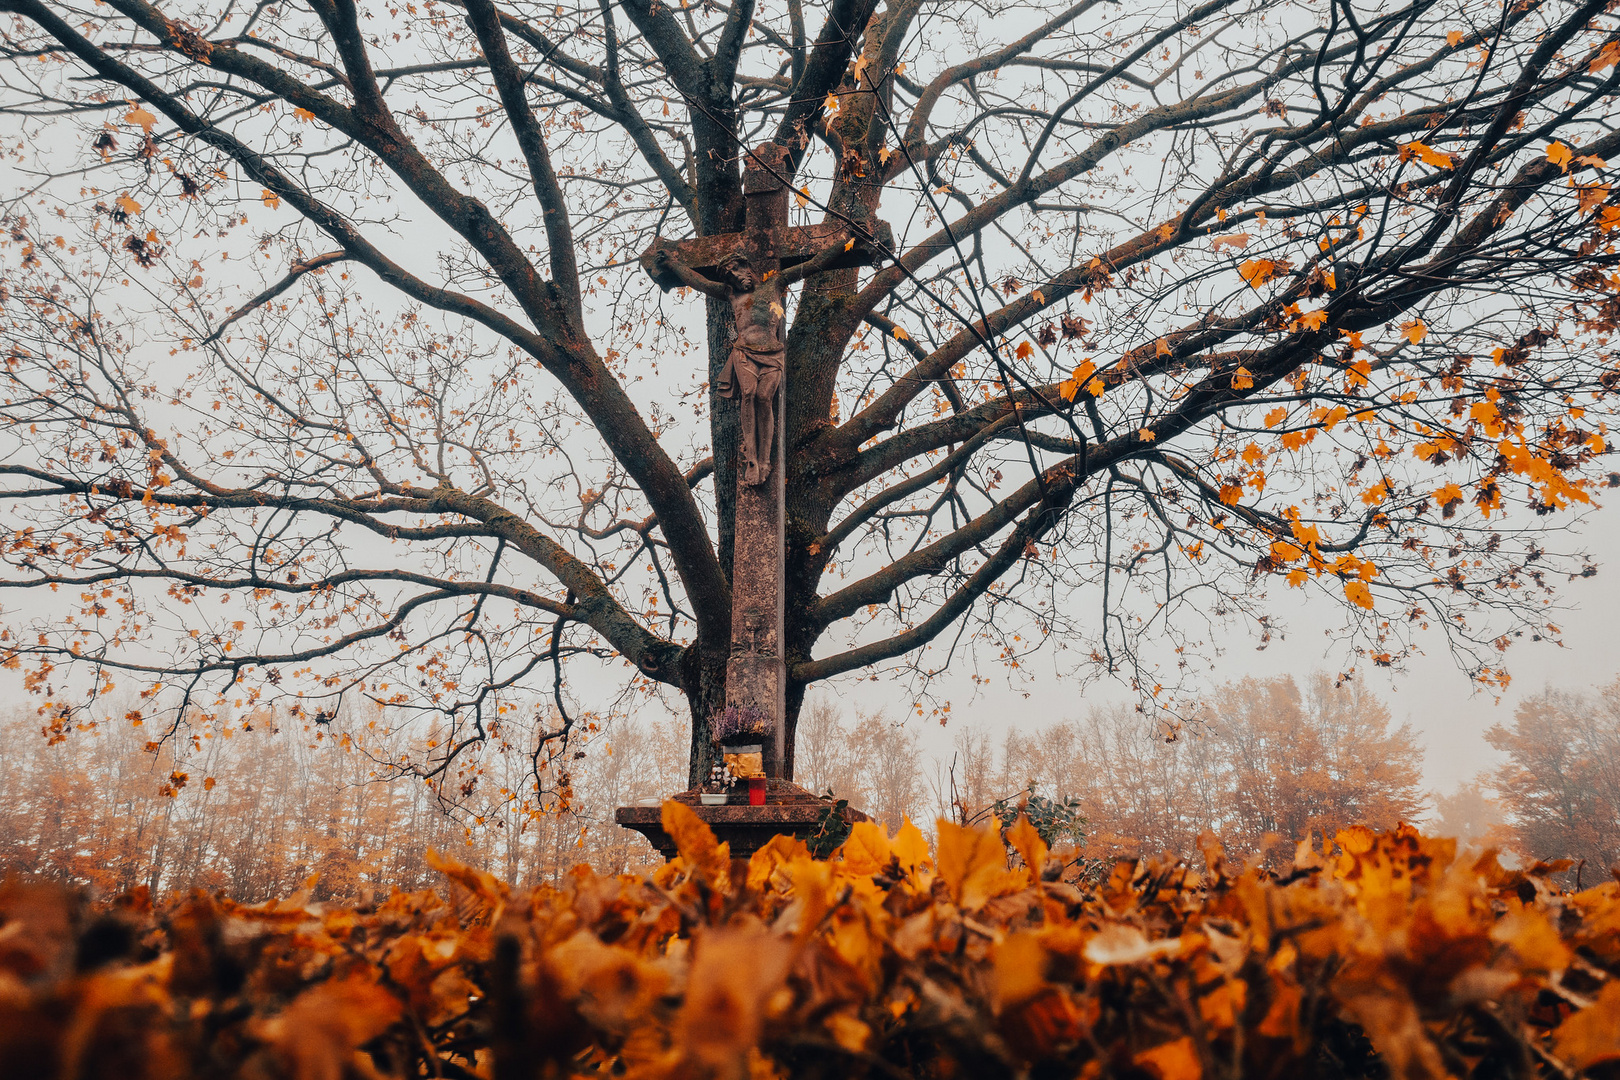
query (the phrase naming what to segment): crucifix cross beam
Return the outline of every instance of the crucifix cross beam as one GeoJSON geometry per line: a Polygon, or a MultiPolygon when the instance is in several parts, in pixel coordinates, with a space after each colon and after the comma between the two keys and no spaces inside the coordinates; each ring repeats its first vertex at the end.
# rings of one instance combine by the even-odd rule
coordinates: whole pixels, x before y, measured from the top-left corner
{"type": "MultiPolygon", "coordinates": [[[[871,241],[843,223],[835,222],[783,227],[778,240],[777,257],[783,270],[805,262],[831,247],[844,247],[853,238],[855,243],[839,258],[824,267],[829,270],[875,265],[893,248],[892,230],[886,222],[873,221],[871,241]]],[[[710,278],[718,278],[727,259],[747,252],[747,237],[746,232],[717,234],[673,241],[658,237],[639,257],[640,266],[665,291],[683,284],[674,272],[658,264],[658,251],[667,251],[696,272],[710,278]]]]}

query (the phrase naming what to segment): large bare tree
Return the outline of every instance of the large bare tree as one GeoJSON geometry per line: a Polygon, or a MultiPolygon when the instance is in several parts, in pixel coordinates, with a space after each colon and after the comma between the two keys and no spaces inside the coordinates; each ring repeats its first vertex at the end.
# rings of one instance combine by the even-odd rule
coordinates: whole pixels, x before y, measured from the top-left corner
{"type": "Polygon", "coordinates": [[[523,692],[555,695],[554,748],[581,703],[564,691],[565,664],[590,657],[634,690],[670,686],[691,703],[694,773],[707,766],[707,719],[724,697],[737,448],[736,405],[713,396],[732,318],[724,299],[659,291],[636,261],[652,242],[741,229],[745,161],[777,162],[796,192],[795,224],[835,224],[879,261],[811,275],[788,296],[786,439],[789,714],[812,682],[880,666],[925,682],[951,663],[1017,664],[1041,645],[1067,649],[1077,677],[1113,671],[1174,714],[1235,625],[1269,636],[1268,590],[1299,586],[1344,609],[1348,662],[1398,663],[1419,628],[1434,627],[1480,680],[1498,684],[1511,635],[1557,636],[1546,612],[1553,580],[1590,569],[1530,526],[1590,499],[1611,407],[1615,205],[1608,186],[1620,41],[1605,2],[1218,0],[1135,5],[889,0],[674,2],[2,0],[5,139],[14,181],[3,260],[6,651],[64,734],[115,680],[204,709],[294,692],[327,717],[345,692],[440,716],[430,771],[514,721],[499,711],[523,692]]]}

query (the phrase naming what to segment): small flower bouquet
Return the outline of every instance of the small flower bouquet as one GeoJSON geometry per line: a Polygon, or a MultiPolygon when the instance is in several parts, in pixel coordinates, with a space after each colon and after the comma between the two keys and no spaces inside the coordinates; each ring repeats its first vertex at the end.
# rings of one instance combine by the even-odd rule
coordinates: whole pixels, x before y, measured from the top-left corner
{"type": "Polygon", "coordinates": [[[737,779],[730,768],[722,762],[716,762],[712,767],[708,779],[700,788],[700,804],[705,805],[723,805],[728,801],[729,791],[737,779]]]}

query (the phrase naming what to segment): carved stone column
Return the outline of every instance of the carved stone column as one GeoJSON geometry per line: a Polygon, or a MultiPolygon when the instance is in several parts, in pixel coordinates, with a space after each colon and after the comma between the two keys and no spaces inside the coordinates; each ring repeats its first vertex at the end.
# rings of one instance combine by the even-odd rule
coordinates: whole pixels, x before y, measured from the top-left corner
{"type": "MultiPolygon", "coordinates": [[[[774,741],[765,745],[765,771],[769,777],[784,778],[786,673],[783,654],[784,592],[784,504],[785,404],[787,377],[785,370],[776,405],[776,440],[768,481],[756,486],[745,485],[739,468],[735,524],[731,650],[728,663],[726,697],[728,705],[750,705],[766,711],[772,717],[774,741]]],[[[763,161],[745,163],[746,219],[743,248],[756,274],[762,276],[780,272],[779,244],[787,229],[788,188],[778,177],[784,175],[780,148],[769,144],[754,153],[763,161]]]]}

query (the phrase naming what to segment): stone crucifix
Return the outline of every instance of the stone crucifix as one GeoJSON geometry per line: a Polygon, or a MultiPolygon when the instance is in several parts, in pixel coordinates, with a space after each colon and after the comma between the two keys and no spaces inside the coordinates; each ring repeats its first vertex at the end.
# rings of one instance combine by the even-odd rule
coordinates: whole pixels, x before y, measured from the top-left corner
{"type": "Polygon", "coordinates": [[[818,271],[870,264],[893,246],[887,225],[875,221],[873,234],[851,229],[842,222],[798,227],[788,226],[787,148],[771,143],[745,154],[745,227],[742,233],[718,234],[676,242],[657,239],[639,259],[644,270],[665,290],[682,284],[731,303],[735,328],[729,356],[714,389],[720,396],[738,401],[740,438],[732,583],[733,599],[726,704],[764,708],[771,716],[775,742],[766,752],[766,775],[785,779],[784,534],[784,489],[786,372],[785,295],[789,286],[818,271]]]}

